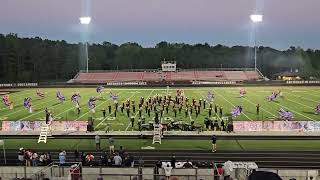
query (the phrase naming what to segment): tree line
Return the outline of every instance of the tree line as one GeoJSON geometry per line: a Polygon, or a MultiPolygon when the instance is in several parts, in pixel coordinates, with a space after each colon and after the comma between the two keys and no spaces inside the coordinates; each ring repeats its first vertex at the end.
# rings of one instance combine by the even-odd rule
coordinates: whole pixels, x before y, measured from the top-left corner
{"type": "MultiPolygon", "coordinates": [[[[149,48],[145,48],[138,44],[129,42],[119,45],[107,42],[101,43],[93,43],[89,45],[89,70],[110,70],[133,69],[155,69],[160,68],[161,61],[165,59],[177,61],[177,66],[182,69],[197,68],[243,68],[254,67],[254,48],[246,46],[236,46],[230,47],[219,44],[211,47],[208,43],[191,45],[182,43],[176,43],[160,42],[155,47],[149,48]]],[[[73,44],[63,41],[56,41],[38,38],[22,38],[15,34],[0,34],[0,82],[32,82],[55,81],[65,81],[74,77],[80,70],[84,70],[86,67],[85,45],[83,43],[73,44]]],[[[286,71],[294,71],[298,70],[301,76],[308,77],[312,76],[316,77],[320,77],[320,50],[304,49],[297,47],[292,47],[282,51],[267,47],[260,46],[257,51],[257,66],[262,73],[269,77],[276,73],[286,71]]]]}

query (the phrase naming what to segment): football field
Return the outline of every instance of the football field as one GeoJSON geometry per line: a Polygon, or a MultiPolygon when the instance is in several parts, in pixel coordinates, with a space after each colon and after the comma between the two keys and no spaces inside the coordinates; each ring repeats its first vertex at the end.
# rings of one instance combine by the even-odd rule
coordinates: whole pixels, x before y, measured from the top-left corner
{"type": "MultiPolygon", "coordinates": [[[[125,131],[138,130],[138,104],[141,97],[147,98],[159,95],[163,96],[166,95],[176,96],[176,89],[184,90],[184,95],[190,99],[198,100],[207,98],[208,92],[212,92],[215,97],[212,103],[223,108],[223,117],[230,117],[232,109],[236,106],[243,106],[243,112],[234,119],[241,121],[260,120],[278,120],[278,110],[281,108],[292,113],[295,120],[302,120],[315,121],[320,120],[320,115],[315,114],[316,105],[320,102],[320,87],[311,86],[307,87],[303,86],[298,86],[294,87],[290,86],[283,87],[265,86],[262,87],[243,87],[247,93],[244,97],[240,97],[240,87],[221,87],[199,88],[138,88],[105,88],[99,99],[96,103],[95,113],[92,113],[88,107],[88,100],[91,96],[100,97],[95,88],[41,88],[40,90],[45,93],[45,97],[42,98],[36,95],[36,89],[29,88],[23,89],[10,89],[16,92],[9,92],[10,100],[14,103],[14,107],[11,111],[3,102],[0,106],[0,121],[35,120],[44,120],[46,106],[51,112],[56,120],[81,121],[86,121],[91,116],[94,120],[94,125],[96,130],[103,130],[107,127],[111,130],[117,131],[120,130],[125,131]],[[132,129],[129,117],[127,117],[126,110],[122,113],[119,108],[115,118],[114,113],[115,109],[113,100],[109,96],[110,91],[118,96],[119,107],[124,101],[129,100],[134,101],[136,106],[136,112],[130,111],[130,116],[135,116],[135,125],[132,129]],[[81,97],[80,102],[81,111],[78,116],[74,103],[70,100],[71,95],[76,92],[80,92],[81,97]],[[23,105],[23,100],[27,97],[32,98],[32,105],[33,111],[31,114],[23,105]],[[271,95],[273,91],[280,91],[282,95],[273,101],[269,102],[266,97],[271,95]],[[60,103],[56,96],[57,89],[65,96],[66,100],[64,103],[60,103]],[[260,103],[260,111],[259,116],[256,112],[256,105],[260,103]],[[106,118],[103,117],[102,109],[106,109],[106,118]],[[107,112],[110,104],[112,108],[111,113],[107,112]]],[[[168,113],[164,110],[162,121],[167,121],[172,119],[189,123],[194,120],[196,124],[203,125],[205,117],[208,117],[209,105],[207,101],[206,109],[202,108],[197,118],[195,112],[189,113],[186,118],[184,108],[175,118],[171,107],[168,113]]],[[[146,122],[151,121],[154,116],[153,110],[149,118],[143,107],[142,114],[146,119],[146,122]]],[[[0,90],[2,95],[10,91],[0,90]]],[[[213,111],[212,116],[216,116],[213,111]]]]}

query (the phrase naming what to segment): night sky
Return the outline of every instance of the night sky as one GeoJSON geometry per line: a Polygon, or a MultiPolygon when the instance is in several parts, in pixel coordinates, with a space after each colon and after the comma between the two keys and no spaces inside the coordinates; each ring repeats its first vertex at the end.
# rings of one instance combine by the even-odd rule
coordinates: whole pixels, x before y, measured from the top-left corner
{"type": "Polygon", "coordinates": [[[22,37],[38,37],[56,40],[64,40],[74,43],[86,40],[93,42],[99,42],[107,41],[118,44],[126,42],[136,42],[147,47],[153,46],[160,41],[191,43],[191,44],[207,42],[212,45],[221,44],[232,46],[237,45],[253,45],[253,26],[248,16],[256,11],[264,15],[264,21],[257,26],[257,41],[259,45],[269,46],[279,49],[286,49],[291,46],[299,46],[305,48],[315,48],[320,49],[320,0],[194,0],[0,0],[0,33],[17,33],[22,37]],[[87,27],[80,25],[78,18],[83,15],[88,15],[92,17],[92,23],[87,27]]]}

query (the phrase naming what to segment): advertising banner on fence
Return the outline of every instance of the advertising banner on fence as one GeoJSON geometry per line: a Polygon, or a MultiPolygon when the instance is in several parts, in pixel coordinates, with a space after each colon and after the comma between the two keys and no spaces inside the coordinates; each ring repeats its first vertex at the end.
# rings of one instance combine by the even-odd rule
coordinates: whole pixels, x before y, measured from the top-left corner
{"type": "MultiPolygon", "coordinates": [[[[42,123],[46,123],[43,121],[3,121],[2,124],[2,131],[40,131],[40,130],[42,123]]],[[[54,131],[86,131],[87,129],[87,121],[54,121],[51,125],[51,130],[54,131]]]]}
{"type": "Polygon", "coordinates": [[[320,122],[310,121],[235,121],[237,122],[233,122],[234,127],[234,131],[238,132],[249,131],[319,131],[320,133],[320,122]]]}

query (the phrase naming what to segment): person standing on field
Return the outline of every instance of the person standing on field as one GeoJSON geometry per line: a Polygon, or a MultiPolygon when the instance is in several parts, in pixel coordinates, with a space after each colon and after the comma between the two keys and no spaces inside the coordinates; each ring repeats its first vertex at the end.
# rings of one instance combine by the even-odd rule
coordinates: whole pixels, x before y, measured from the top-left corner
{"type": "Polygon", "coordinates": [[[260,105],[258,103],[256,106],[256,111],[257,115],[259,115],[260,107],[260,105]]]}
{"type": "Polygon", "coordinates": [[[100,145],[101,139],[99,135],[97,134],[95,137],[96,150],[100,150],[100,145]]]}
{"type": "Polygon", "coordinates": [[[216,140],[217,140],[215,135],[213,135],[211,139],[212,143],[212,152],[216,152],[216,140]]]}
{"type": "Polygon", "coordinates": [[[111,154],[115,153],[114,152],[114,140],[111,135],[108,140],[109,147],[110,153],[111,154]]]}

